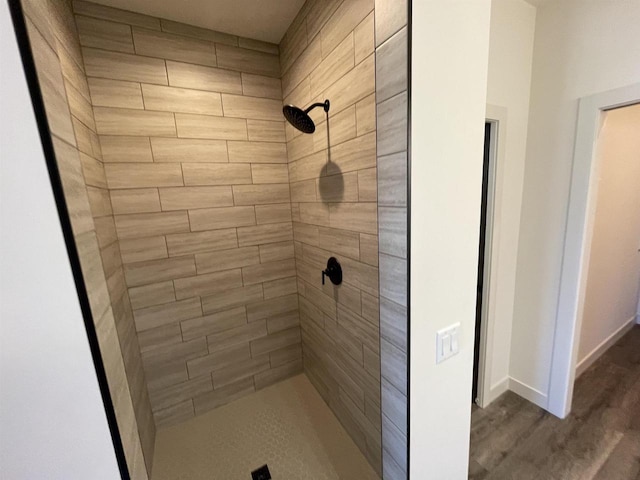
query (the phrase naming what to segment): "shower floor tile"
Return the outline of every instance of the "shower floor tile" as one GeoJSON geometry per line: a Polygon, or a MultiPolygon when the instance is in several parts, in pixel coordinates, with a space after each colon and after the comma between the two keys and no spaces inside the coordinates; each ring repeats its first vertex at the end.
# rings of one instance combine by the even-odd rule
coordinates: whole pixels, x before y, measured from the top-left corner
{"type": "Polygon", "coordinates": [[[330,480],[337,479],[380,480],[377,475],[304,374],[298,375],[183,423],[165,428],[157,433],[152,480],[251,480],[251,472],[267,463],[273,480],[330,480]]]}

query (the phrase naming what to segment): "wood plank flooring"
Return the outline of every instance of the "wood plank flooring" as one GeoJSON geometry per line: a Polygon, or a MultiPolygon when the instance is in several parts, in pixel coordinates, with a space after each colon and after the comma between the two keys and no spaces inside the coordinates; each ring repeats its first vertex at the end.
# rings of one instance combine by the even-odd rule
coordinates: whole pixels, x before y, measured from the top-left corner
{"type": "Polygon", "coordinates": [[[640,326],[635,326],[578,379],[574,394],[572,413],[562,421],[509,391],[486,409],[473,408],[472,417],[469,478],[475,480],[640,480],[640,326]]]}

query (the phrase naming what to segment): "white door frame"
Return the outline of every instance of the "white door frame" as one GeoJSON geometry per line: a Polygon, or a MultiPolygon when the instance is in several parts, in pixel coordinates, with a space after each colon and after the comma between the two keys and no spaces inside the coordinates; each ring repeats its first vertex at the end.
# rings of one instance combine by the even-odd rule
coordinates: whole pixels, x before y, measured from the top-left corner
{"type": "Polygon", "coordinates": [[[595,212],[598,163],[595,156],[596,144],[604,111],[633,104],[640,102],[640,82],[628,86],[600,93],[580,99],[566,227],[559,294],[554,337],[548,400],[548,410],[562,419],[570,413],[575,378],[578,348],[582,323],[586,285],[586,274],[589,260],[595,212]]]}
{"type": "Polygon", "coordinates": [[[504,168],[506,143],[507,109],[503,107],[487,104],[486,111],[486,122],[492,123],[490,143],[487,200],[487,210],[484,267],[480,344],[478,372],[477,406],[484,408],[499,396],[504,391],[501,387],[492,384],[491,374],[493,354],[495,318],[495,300],[498,282],[498,271],[500,236],[500,222],[495,221],[499,215],[502,202],[502,184],[504,168]]]}

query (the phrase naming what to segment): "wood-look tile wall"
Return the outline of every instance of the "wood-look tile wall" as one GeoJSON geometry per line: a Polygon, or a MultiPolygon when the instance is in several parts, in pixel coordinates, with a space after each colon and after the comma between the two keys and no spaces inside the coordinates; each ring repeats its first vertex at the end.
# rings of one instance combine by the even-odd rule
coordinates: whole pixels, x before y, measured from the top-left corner
{"type": "Polygon", "coordinates": [[[120,252],[96,126],[87,79],[71,4],[64,0],[24,0],[23,3],[31,46],[44,102],[58,166],[95,325],[100,349],[131,478],[146,479],[152,463],[155,438],[155,426],[145,383],[145,379],[121,262],[120,252]]]}
{"type": "Polygon", "coordinates": [[[154,417],[159,426],[181,421],[302,371],[302,360],[290,196],[278,46],[78,1],[74,4],[91,99],[94,106],[96,131],[99,135],[111,205],[154,417]]]}
{"type": "Polygon", "coordinates": [[[407,480],[407,354],[408,334],[407,323],[408,297],[407,271],[408,253],[407,224],[408,220],[407,187],[408,164],[407,142],[408,47],[407,0],[376,0],[376,70],[378,195],[379,254],[380,274],[380,317],[382,380],[382,423],[383,471],[385,480],[407,480]]]}
{"type": "Polygon", "coordinates": [[[311,112],[318,128],[313,135],[303,134],[286,124],[288,162],[293,218],[293,227],[305,372],[373,466],[381,472],[380,357],[379,324],[377,172],[376,163],[376,125],[374,31],[374,0],[307,0],[282,40],[280,53],[284,102],[302,107],[329,99],[331,103],[328,126],[321,108],[311,112]],[[343,267],[343,284],[337,287],[328,282],[322,286],[321,272],[330,256],[335,256],[343,267]]]}

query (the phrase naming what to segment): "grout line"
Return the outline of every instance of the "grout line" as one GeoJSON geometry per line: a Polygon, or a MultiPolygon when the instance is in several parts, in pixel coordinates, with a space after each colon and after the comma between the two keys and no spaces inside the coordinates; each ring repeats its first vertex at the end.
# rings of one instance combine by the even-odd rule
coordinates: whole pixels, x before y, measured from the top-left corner
{"type": "Polygon", "coordinates": [[[129,26],[129,31],[131,39],[131,45],[134,51],[134,54],[136,54],[136,47],[134,38],[133,31],[134,26],[130,24],[125,24],[129,26]]]}
{"type": "MultiPolygon", "coordinates": [[[[189,210],[186,210],[188,223],[189,225],[189,232],[185,232],[188,233],[193,233],[194,231],[192,225],[192,221],[191,217],[190,212],[189,210]]],[[[195,260],[195,257],[194,258],[195,260]]]]}
{"type": "MultiPolygon", "coordinates": [[[[408,32],[408,25],[409,24],[405,23],[386,38],[383,42],[378,45],[376,45],[376,40],[374,37],[374,51],[376,51],[380,48],[385,45],[392,39],[397,35],[404,29],[407,29],[407,34],[408,32]]],[[[410,41],[410,39],[407,40],[410,41]]]]}
{"type": "MultiPolygon", "coordinates": [[[[128,56],[133,56],[148,59],[164,61],[165,63],[165,72],[167,75],[167,82],[168,80],[168,66],[166,62],[172,62],[199,67],[236,73],[244,73],[261,76],[276,80],[281,78],[280,75],[274,76],[264,73],[264,70],[251,72],[247,72],[230,68],[207,65],[200,63],[196,63],[183,60],[178,60],[164,57],[147,55],[137,53],[123,52],[111,49],[79,44],[81,49],[89,49],[97,51],[112,53],[128,56]]],[[[216,59],[216,65],[217,63],[217,57],[216,59]]],[[[168,83],[163,85],[168,85],[168,83]]]]}
{"type": "Polygon", "coordinates": [[[181,336],[181,341],[184,342],[185,342],[183,329],[182,326],[182,321],[178,321],[180,322],[177,322],[180,330],[181,336]]]}
{"type": "MultiPolygon", "coordinates": [[[[142,163],[166,163],[164,162],[156,162],[152,144],[150,135],[149,137],[141,137],[147,139],[149,146],[149,150],[151,154],[152,162],[139,162],[142,163]]],[[[135,162],[128,162],[131,163],[137,163],[135,162]]],[[[168,163],[173,163],[171,162],[165,162],[168,163]]],[[[119,163],[117,162],[112,162],[115,163],[119,163]]]]}
{"type": "MultiPolygon", "coordinates": [[[[142,109],[146,111],[147,110],[148,110],[146,106],[145,97],[142,87],[142,82],[137,83],[137,84],[140,91],[141,100],[142,100],[143,107],[142,109]]],[[[110,107],[113,108],[115,107],[110,107]]]]}
{"type": "MultiPolygon", "coordinates": [[[[178,134],[178,129],[177,124],[176,113],[171,111],[174,122],[175,134],[175,138],[180,138],[178,134]]],[[[153,156],[153,150],[152,152],[152,158],[153,156]]],[[[183,178],[183,184],[184,182],[184,176],[183,178]]]]}
{"type": "MultiPolygon", "coordinates": [[[[78,48],[79,46],[80,56],[82,64],[78,64],[76,60],[69,50],[61,43],[56,42],[56,46],[61,46],[73,61],[75,65],[79,68],[86,80],[86,74],[84,62],[84,57],[81,50],[80,39],[79,41],[80,36],[75,15],[72,11],[73,22],[75,27],[75,31],[77,42],[78,48]]],[[[32,23],[37,30],[37,27],[33,21],[32,23]]],[[[57,50],[55,53],[57,54],[57,50]]]]}

